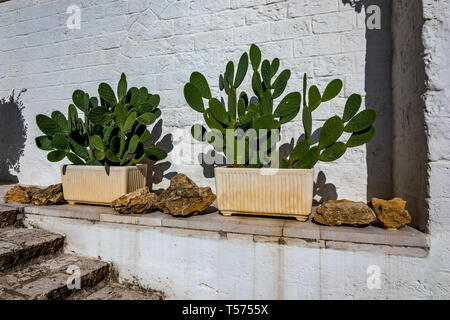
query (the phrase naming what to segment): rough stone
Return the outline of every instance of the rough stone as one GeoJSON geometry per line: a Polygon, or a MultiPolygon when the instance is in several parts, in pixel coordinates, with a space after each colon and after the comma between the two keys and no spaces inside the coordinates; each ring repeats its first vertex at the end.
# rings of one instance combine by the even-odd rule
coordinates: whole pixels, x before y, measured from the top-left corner
{"type": "Polygon", "coordinates": [[[376,220],[376,218],[369,206],[362,202],[356,202],[344,199],[345,200],[330,200],[323,203],[316,211],[314,217],[314,221],[322,225],[335,226],[343,225],[358,226],[367,225],[376,220]]]}
{"type": "Polygon", "coordinates": [[[122,196],[112,202],[111,206],[120,213],[129,214],[142,214],[150,211],[156,202],[158,197],[156,194],[149,191],[148,186],[122,196]]]}
{"type": "Polygon", "coordinates": [[[212,191],[210,187],[199,187],[189,178],[183,174],[178,174],[171,179],[170,186],[160,194],[156,207],[165,213],[171,214],[175,216],[186,216],[192,214],[197,214],[208,208],[215,200],[216,196],[212,191]]]}
{"type": "Polygon", "coordinates": [[[6,227],[7,226],[12,225],[15,223],[18,211],[16,208],[12,208],[0,205],[0,228],[6,227]]]}
{"type": "Polygon", "coordinates": [[[16,185],[6,192],[4,199],[5,203],[15,202],[18,203],[32,203],[35,205],[49,205],[60,204],[64,202],[64,200],[62,188],[62,184],[56,184],[45,188],[33,187],[27,187],[16,185]]]}
{"type": "Polygon", "coordinates": [[[376,198],[371,198],[370,204],[377,216],[378,220],[385,228],[390,229],[397,229],[404,226],[409,223],[411,223],[411,217],[408,211],[405,208],[407,202],[400,198],[395,198],[391,200],[384,200],[376,198]]]}
{"type": "Polygon", "coordinates": [[[9,189],[4,196],[4,202],[7,203],[15,202],[18,203],[30,203],[34,193],[40,190],[38,187],[25,187],[18,185],[16,185],[9,189]]]}
{"type": "Polygon", "coordinates": [[[46,188],[35,191],[32,197],[31,202],[35,205],[54,205],[64,203],[62,184],[55,184],[57,185],[52,185],[46,188]]]}

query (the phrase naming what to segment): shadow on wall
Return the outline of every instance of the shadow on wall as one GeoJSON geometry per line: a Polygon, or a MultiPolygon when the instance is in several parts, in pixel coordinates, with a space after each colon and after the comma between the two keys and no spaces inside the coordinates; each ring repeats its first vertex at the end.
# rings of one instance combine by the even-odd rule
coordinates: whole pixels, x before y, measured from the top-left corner
{"type": "MultiPolygon", "coordinates": [[[[167,172],[172,164],[168,161],[161,161],[156,163],[147,158],[141,162],[148,165],[147,184],[151,189],[153,185],[162,182],[163,178],[170,179],[178,173],[176,172],[167,172]]],[[[151,132],[151,136],[150,140],[146,143],[145,147],[155,146],[162,149],[168,153],[173,149],[173,139],[171,134],[168,134],[161,138],[162,134],[162,120],[159,120],[154,126],[151,132]]],[[[151,190],[158,194],[164,189],[159,189],[157,190],[151,190]]]]}
{"type": "Polygon", "coordinates": [[[366,106],[377,111],[378,115],[375,125],[377,131],[375,136],[367,145],[366,159],[367,165],[367,198],[376,197],[387,199],[392,198],[393,192],[392,169],[392,143],[393,139],[392,104],[392,81],[391,77],[392,67],[392,48],[391,19],[392,5],[391,0],[342,0],[342,4],[352,6],[358,14],[364,9],[366,13],[366,21],[376,17],[377,12],[372,10],[379,8],[379,16],[381,23],[381,29],[370,29],[366,26],[365,91],[366,95],[365,98],[366,106]]]}
{"type": "Polygon", "coordinates": [[[23,153],[26,139],[27,129],[22,112],[24,107],[20,99],[21,94],[27,90],[23,90],[15,97],[14,90],[9,97],[0,99],[0,182],[18,183],[17,177],[9,172],[11,171],[20,172],[19,160],[23,153]]]}

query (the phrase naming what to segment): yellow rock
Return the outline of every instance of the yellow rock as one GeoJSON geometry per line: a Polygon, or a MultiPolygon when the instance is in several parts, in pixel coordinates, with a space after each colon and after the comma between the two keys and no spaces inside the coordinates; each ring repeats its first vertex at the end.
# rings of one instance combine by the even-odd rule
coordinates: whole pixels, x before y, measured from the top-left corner
{"type": "Polygon", "coordinates": [[[385,228],[392,229],[397,229],[411,222],[411,217],[408,211],[405,208],[407,202],[400,198],[395,198],[391,200],[386,200],[375,198],[371,198],[371,206],[375,212],[379,221],[385,228]]]}

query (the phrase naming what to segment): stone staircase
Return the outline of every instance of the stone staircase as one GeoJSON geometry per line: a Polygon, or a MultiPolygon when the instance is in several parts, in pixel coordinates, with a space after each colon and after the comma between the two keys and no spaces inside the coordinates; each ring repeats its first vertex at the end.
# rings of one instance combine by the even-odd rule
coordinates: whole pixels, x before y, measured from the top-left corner
{"type": "Polygon", "coordinates": [[[18,219],[19,209],[0,205],[0,299],[15,299],[23,300],[36,299],[40,300],[57,299],[92,300],[122,300],[126,299],[141,300],[163,300],[163,295],[157,292],[117,283],[116,278],[110,265],[100,260],[87,258],[63,252],[65,237],[61,235],[38,229],[28,229],[23,227],[18,219]]]}

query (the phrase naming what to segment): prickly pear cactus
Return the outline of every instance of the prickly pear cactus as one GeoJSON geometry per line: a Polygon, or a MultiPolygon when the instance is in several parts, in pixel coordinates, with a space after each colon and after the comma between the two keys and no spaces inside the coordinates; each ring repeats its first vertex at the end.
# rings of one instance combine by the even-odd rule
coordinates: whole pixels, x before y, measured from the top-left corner
{"type": "Polygon", "coordinates": [[[337,115],[332,117],[325,122],[320,132],[319,140],[317,145],[311,145],[312,123],[312,112],[319,107],[322,102],[328,101],[336,97],[342,89],[342,81],[338,79],[331,81],[326,87],[322,95],[316,85],[310,87],[307,94],[307,77],[305,73],[303,85],[303,103],[302,118],[304,130],[304,138],[298,141],[288,159],[281,159],[280,163],[280,167],[285,168],[297,168],[308,169],[313,168],[318,161],[332,162],[338,159],[345,153],[348,148],[356,147],[365,144],[371,140],[375,134],[375,129],[373,125],[376,119],[377,115],[376,111],[372,109],[366,109],[358,113],[361,106],[362,98],[357,94],[353,94],[348,97],[342,117],[337,115]],[[344,132],[351,133],[351,135],[345,143],[338,140],[344,132]]]}
{"type": "Polygon", "coordinates": [[[160,100],[159,95],[151,95],[145,87],[139,88],[133,87],[127,90],[127,82],[125,74],[122,74],[117,89],[117,96],[107,83],[100,83],[98,90],[100,100],[80,90],[74,92],[72,97],[73,103],[68,106],[68,119],[62,112],[54,111],[50,117],[40,114],[36,118],[37,125],[44,134],[35,139],[37,146],[43,150],[50,151],[47,156],[48,160],[52,162],[62,161],[66,156],[74,165],[94,165],[127,166],[137,164],[146,157],[156,161],[164,159],[167,155],[164,150],[154,147],[146,148],[144,145],[151,137],[147,126],[153,124],[162,112],[157,108],[160,100]],[[84,114],[84,119],[79,117],[78,110],[84,114]]]}
{"type": "Polygon", "coordinates": [[[301,102],[301,92],[292,92],[281,98],[290,77],[290,70],[286,69],[278,73],[280,61],[277,57],[271,61],[262,59],[260,48],[253,44],[250,48],[249,53],[243,53],[236,67],[232,61],[227,63],[224,74],[219,75],[219,91],[224,91],[227,97],[222,102],[220,98],[212,97],[210,87],[205,77],[200,72],[193,72],[190,77],[190,81],[184,86],[184,95],[187,102],[192,109],[203,114],[204,119],[210,131],[198,123],[192,127],[191,132],[194,138],[202,142],[206,141],[212,145],[216,150],[224,153],[228,160],[233,166],[258,167],[265,165],[261,158],[260,133],[262,129],[268,130],[267,136],[263,139],[267,139],[265,154],[270,155],[274,150],[275,141],[271,141],[271,129],[279,130],[281,125],[293,119],[299,113],[301,102]],[[253,74],[251,80],[251,86],[256,99],[250,99],[254,95],[249,95],[244,91],[238,91],[247,73],[249,65],[249,59],[253,74]],[[224,138],[227,130],[235,133],[234,142],[228,145],[224,138]],[[240,142],[245,144],[245,152],[235,152],[240,142]],[[257,133],[253,138],[246,134],[250,129],[254,129],[257,133]],[[280,102],[276,106],[274,100],[280,98],[280,102]]]}

